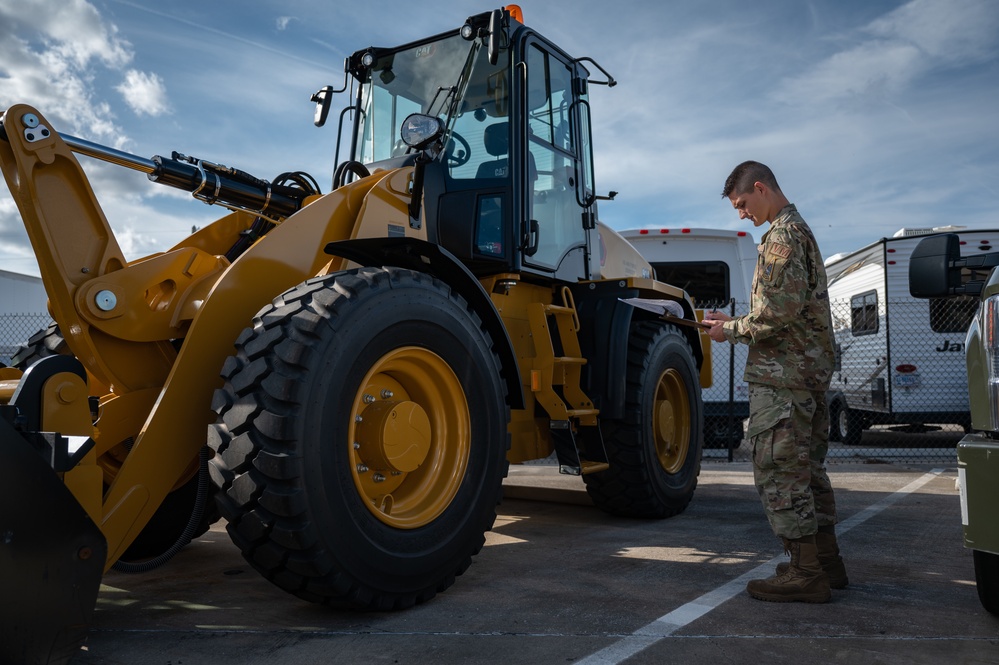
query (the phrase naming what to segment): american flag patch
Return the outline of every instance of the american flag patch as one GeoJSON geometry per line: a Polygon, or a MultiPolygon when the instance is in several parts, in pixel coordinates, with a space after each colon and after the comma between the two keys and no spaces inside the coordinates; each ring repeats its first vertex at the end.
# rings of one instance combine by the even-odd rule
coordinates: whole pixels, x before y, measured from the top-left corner
{"type": "Polygon", "coordinates": [[[782,244],[774,243],[768,247],[768,253],[775,256],[786,259],[791,255],[792,250],[790,246],[782,244]]]}

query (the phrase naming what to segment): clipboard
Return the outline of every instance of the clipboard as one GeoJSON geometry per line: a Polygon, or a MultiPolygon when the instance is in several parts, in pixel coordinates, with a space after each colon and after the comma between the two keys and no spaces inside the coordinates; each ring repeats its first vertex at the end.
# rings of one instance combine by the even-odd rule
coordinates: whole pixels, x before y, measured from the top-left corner
{"type": "Polygon", "coordinates": [[[638,308],[658,314],[662,319],[675,324],[694,328],[705,331],[710,330],[712,326],[706,323],[684,318],[682,306],[678,302],[671,300],[663,300],[640,298],[619,298],[619,300],[638,308]]]}
{"type": "Polygon", "coordinates": [[[710,324],[678,317],[668,314],[663,314],[661,318],[671,323],[694,328],[704,331],[710,330],[713,326],[710,324]]]}

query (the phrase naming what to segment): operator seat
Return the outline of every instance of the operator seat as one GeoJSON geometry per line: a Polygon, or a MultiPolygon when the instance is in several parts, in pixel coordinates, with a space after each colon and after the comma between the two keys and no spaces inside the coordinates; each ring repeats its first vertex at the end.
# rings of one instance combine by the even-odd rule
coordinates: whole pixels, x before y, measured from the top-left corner
{"type": "Polygon", "coordinates": [[[478,167],[476,174],[476,179],[483,179],[506,178],[508,174],[509,132],[508,122],[499,122],[486,127],[483,134],[484,145],[488,154],[499,159],[481,163],[478,167]]]}
{"type": "MultiPolygon", "coordinates": [[[[486,127],[483,134],[483,140],[486,151],[490,155],[499,158],[492,161],[484,162],[478,166],[476,173],[476,179],[489,179],[506,178],[508,174],[509,132],[508,122],[499,122],[486,127]]],[[[538,176],[534,155],[528,151],[529,183],[533,191],[534,184],[537,180],[538,176]]]]}
{"type": "MultiPolygon", "coordinates": [[[[509,175],[509,122],[498,122],[484,128],[483,141],[486,151],[497,159],[481,163],[476,170],[476,180],[485,181],[506,181],[509,175]]],[[[481,204],[483,207],[479,210],[475,233],[475,247],[481,254],[498,258],[504,255],[503,213],[501,205],[494,199],[489,197],[481,204]]],[[[534,186],[538,176],[533,154],[528,151],[529,189],[525,194],[528,204],[528,217],[533,218],[534,186]]]]}

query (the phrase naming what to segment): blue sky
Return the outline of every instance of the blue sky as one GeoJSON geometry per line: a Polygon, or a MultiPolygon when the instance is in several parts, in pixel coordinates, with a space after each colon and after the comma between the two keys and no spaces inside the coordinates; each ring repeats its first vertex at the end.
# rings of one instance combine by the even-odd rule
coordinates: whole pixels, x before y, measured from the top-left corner
{"type": "MultiPolygon", "coordinates": [[[[999,2],[992,0],[739,0],[666,1],[523,0],[525,20],[576,57],[592,56],[620,82],[615,88],[595,87],[592,96],[598,191],[618,190],[618,200],[601,204],[600,218],[613,227],[686,226],[750,229],[720,196],[721,185],[734,164],[749,158],[766,162],[816,233],[824,255],[855,249],[903,228],[954,224],[999,229],[999,2]]],[[[441,0],[350,3],[313,0],[132,2],[113,0],[0,0],[0,110],[18,102],[34,105],[57,130],[148,157],[178,151],[242,169],[267,180],[290,169],[308,171],[328,190],[335,137],[332,125],[314,128],[310,95],[323,85],[341,83],[344,56],[364,46],[398,44],[460,26],[468,15],[493,8],[487,4],[441,0]]],[[[128,259],[166,249],[226,211],[193,200],[185,193],[149,183],[142,174],[80,158],[128,259]]],[[[39,274],[27,238],[5,183],[0,183],[0,266],[10,271],[39,274]]]]}

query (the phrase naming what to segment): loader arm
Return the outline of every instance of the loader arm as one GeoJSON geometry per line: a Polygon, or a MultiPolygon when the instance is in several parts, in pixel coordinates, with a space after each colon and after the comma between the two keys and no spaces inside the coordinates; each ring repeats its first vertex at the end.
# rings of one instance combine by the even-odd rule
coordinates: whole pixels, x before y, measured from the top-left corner
{"type": "Polygon", "coordinates": [[[16,104],[3,117],[0,165],[24,220],[50,301],[51,312],[66,335],[68,346],[96,379],[112,388],[101,400],[101,415],[95,424],[96,449],[81,465],[104,465],[103,488],[100,474],[84,474],[79,467],[67,474],[67,485],[99,525],[108,543],[107,569],[118,560],[175,485],[189,474],[214,416],[211,407],[213,391],[221,384],[219,372],[237,337],[258,310],[282,292],[328,270],[339,269],[342,261],[323,252],[329,241],[386,233],[386,223],[407,226],[412,168],[380,172],[317,198],[273,228],[230,264],[216,245],[247,227],[252,216],[238,211],[219,220],[210,232],[201,232],[169,251],[127,263],[86,176],[72,151],[35,108],[16,104]],[[110,471],[100,457],[127,435],[137,435],[120,467],[110,471]],[[76,474],[88,480],[68,482],[76,474]],[[177,352],[173,339],[184,341],[177,352]]]}
{"type": "Polygon", "coordinates": [[[49,300],[50,312],[62,328],[68,346],[98,380],[121,392],[161,385],[174,360],[175,353],[168,341],[139,344],[105,334],[98,325],[115,314],[105,290],[92,288],[97,280],[105,278],[125,267],[126,261],[85,174],[71,150],[60,138],[38,111],[26,105],[14,105],[3,116],[3,138],[0,142],[0,162],[10,191],[21,213],[49,300]]]}

